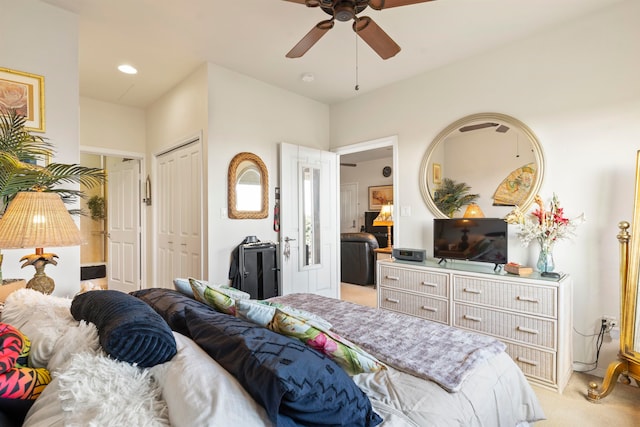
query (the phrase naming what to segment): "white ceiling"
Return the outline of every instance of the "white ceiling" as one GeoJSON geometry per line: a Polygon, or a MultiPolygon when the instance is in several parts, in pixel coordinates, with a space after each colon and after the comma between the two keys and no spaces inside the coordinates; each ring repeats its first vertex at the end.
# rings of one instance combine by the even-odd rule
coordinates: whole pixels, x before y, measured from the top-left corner
{"type": "Polygon", "coordinates": [[[281,0],[40,0],[79,14],[80,91],[82,96],[119,104],[144,108],[202,64],[208,61],[327,104],[332,104],[487,50],[606,7],[624,0],[441,0],[378,11],[367,8],[360,16],[369,15],[401,46],[402,52],[384,62],[362,41],[357,42],[350,23],[339,22],[301,59],[288,59],[284,56],[316,23],[329,18],[321,9],[281,0]],[[140,72],[134,76],[124,75],[116,70],[117,65],[125,62],[134,65],[140,72]],[[309,71],[316,76],[312,83],[304,83],[300,76],[309,71]],[[357,62],[359,90],[355,92],[357,62]]]}

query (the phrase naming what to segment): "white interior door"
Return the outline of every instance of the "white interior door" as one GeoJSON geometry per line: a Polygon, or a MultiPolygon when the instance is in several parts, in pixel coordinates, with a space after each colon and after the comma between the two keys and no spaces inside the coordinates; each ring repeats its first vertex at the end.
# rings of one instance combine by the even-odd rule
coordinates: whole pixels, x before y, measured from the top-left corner
{"type": "Polygon", "coordinates": [[[336,298],[340,296],[338,273],[339,258],[338,241],[338,159],[335,153],[290,144],[280,143],[280,194],[281,200],[280,233],[282,294],[297,293],[313,293],[336,298]]]}
{"type": "Polygon", "coordinates": [[[107,217],[108,225],[108,258],[108,288],[128,292],[140,289],[140,241],[141,237],[140,214],[140,161],[135,160],[108,157],[107,162],[108,213],[107,217]]]}
{"type": "Polygon", "coordinates": [[[351,233],[359,231],[357,222],[358,216],[358,212],[357,207],[358,203],[357,199],[358,191],[358,183],[348,183],[340,185],[340,233],[351,233]]]}
{"type": "Polygon", "coordinates": [[[204,269],[202,257],[202,227],[203,209],[201,144],[198,140],[159,156],[157,160],[157,183],[154,199],[157,206],[156,267],[156,287],[173,288],[173,279],[191,277],[202,278],[204,269]]]}

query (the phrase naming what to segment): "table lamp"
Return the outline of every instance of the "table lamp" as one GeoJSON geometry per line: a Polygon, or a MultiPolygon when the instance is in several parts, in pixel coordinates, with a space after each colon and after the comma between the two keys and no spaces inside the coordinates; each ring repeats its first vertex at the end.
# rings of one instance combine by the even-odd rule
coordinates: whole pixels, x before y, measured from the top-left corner
{"type": "Polygon", "coordinates": [[[35,247],[35,254],[27,255],[21,258],[20,261],[25,261],[21,268],[32,264],[36,270],[34,277],[27,283],[27,287],[48,294],[53,292],[55,285],[54,281],[44,273],[44,269],[47,263],[58,265],[54,258],[59,258],[55,253],[44,253],[43,246],[50,246],[58,247],[79,245],[81,241],[81,234],[59,195],[52,192],[19,192],[10,204],[0,220],[0,248],[11,249],[30,247],[35,247]]]}
{"type": "Polygon", "coordinates": [[[479,206],[475,203],[471,202],[472,203],[468,204],[467,208],[463,216],[465,218],[484,218],[485,216],[483,212],[479,206]]]}
{"type": "Polygon", "coordinates": [[[383,205],[379,214],[373,221],[372,226],[387,226],[387,238],[388,236],[387,246],[390,250],[392,247],[391,232],[391,228],[393,225],[393,207],[393,204],[383,205]]]}

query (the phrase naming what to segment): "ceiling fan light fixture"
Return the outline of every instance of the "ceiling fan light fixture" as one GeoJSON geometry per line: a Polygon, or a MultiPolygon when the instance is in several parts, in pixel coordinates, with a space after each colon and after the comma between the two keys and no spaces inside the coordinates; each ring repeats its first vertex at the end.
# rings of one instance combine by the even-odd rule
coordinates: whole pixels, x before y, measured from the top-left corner
{"type": "Polygon", "coordinates": [[[356,15],[355,8],[355,1],[341,1],[335,5],[334,10],[333,8],[334,14],[334,18],[341,22],[346,22],[354,19],[356,15]]]}

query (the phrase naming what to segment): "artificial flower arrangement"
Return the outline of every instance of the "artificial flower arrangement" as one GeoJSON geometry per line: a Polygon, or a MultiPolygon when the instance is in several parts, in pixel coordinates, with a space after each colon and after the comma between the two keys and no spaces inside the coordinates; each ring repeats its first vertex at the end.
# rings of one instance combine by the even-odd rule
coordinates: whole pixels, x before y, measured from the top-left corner
{"type": "Polygon", "coordinates": [[[546,265],[546,260],[542,261],[543,257],[551,256],[552,249],[556,241],[570,238],[575,235],[575,228],[585,221],[584,214],[572,219],[565,217],[564,209],[560,206],[560,202],[556,194],[554,193],[548,210],[546,210],[542,198],[538,195],[535,196],[534,201],[537,207],[534,211],[527,215],[517,207],[513,210],[505,217],[505,221],[510,224],[519,225],[520,229],[516,234],[526,248],[532,240],[537,240],[540,245],[541,251],[538,263],[538,268],[542,271],[552,271],[553,266],[546,265]]]}

